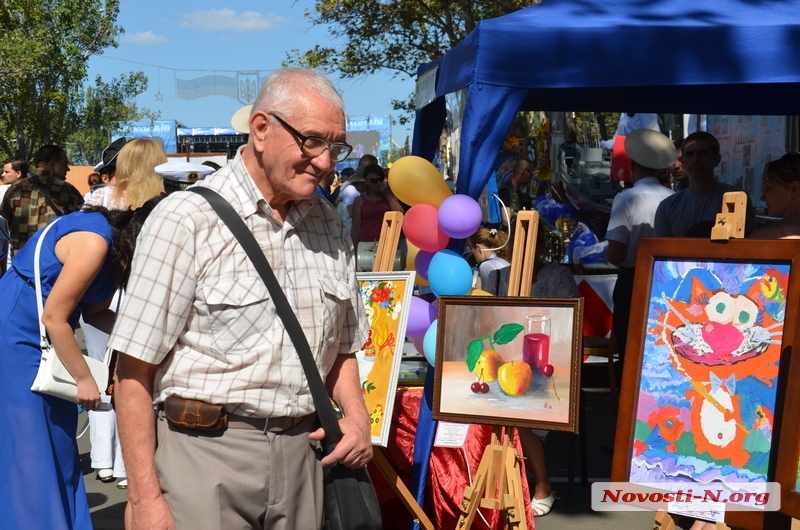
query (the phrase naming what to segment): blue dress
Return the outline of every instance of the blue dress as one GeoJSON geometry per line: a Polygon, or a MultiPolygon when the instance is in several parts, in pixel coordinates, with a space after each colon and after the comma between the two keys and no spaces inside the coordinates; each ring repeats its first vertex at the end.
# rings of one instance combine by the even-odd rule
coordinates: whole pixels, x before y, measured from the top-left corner
{"type": "MultiPolygon", "coordinates": [[[[78,412],[76,404],[54,397],[32,392],[30,388],[38,369],[40,358],[38,318],[35,297],[33,259],[36,244],[41,234],[39,230],[13,258],[12,266],[0,280],[0,403],[0,468],[3,477],[0,481],[0,530],[31,529],[91,529],[92,525],[83,479],[76,437],[78,412]]],[[[48,233],[42,245],[41,258],[42,292],[46,300],[63,267],[55,256],[55,244],[63,236],[76,231],[88,231],[102,235],[111,248],[113,240],[112,228],[101,213],[76,212],[62,217],[48,233]]],[[[82,304],[103,302],[110,298],[115,290],[113,273],[107,261],[68,320],[73,328],[77,327],[82,304]]]]}

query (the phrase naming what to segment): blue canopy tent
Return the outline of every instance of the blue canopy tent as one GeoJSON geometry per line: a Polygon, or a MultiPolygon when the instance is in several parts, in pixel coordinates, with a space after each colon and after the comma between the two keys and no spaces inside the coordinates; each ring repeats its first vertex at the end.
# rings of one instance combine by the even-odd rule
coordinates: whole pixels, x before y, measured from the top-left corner
{"type": "MultiPolygon", "coordinates": [[[[611,111],[722,114],[800,115],[800,4],[795,0],[637,0],[631,2],[601,3],[585,0],[547,0],[543,3],[500,18],[481,21],[465,40],[436,61],[418,67],[419,77],[436,68],[435,99],[417,112],[412,152],[432,161],[446,117],[444,95],[467,89],[463,113],[457,191],[478,198],[488,181],[501,146],[519,110],[566,111],[611,111]]],[[[430,409],[433,371],[429,371],[425,395],[419,415],[414,461],[414,490],[421,503],[433,433],[430,409]]]]}
{"type": "Polygon", "coordinates": [[[418,68],[419,76],[437,67],[434,101],[417,112],[412,153],[432,160],[445,119],[444,95],[466,88],[457,191],[477,198],[489,179],[496,157],[518,110],[632,111],[677,113],[791,115],[800,113],[800,6],[796,0],[642,0],[634,2],[601,3],[578,0],[550,0],[502,17],[481,21],[465,40],[439,59],[418,68]]]}

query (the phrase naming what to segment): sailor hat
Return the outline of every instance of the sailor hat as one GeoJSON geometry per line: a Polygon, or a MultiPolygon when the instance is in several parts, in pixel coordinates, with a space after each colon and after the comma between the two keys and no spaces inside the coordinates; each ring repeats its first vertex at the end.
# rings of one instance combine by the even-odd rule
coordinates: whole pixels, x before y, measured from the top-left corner
{"type": "Polygon", "coordinates": [[[214,168],[205,165],[192,163],[183,161],[171,161],[159,165],[154,168],[155,172],[169,182],[164,184],[170,184],[179,189],[184,189],[199,180],[203,179],[208,175],[216,171],[214,168]]]}

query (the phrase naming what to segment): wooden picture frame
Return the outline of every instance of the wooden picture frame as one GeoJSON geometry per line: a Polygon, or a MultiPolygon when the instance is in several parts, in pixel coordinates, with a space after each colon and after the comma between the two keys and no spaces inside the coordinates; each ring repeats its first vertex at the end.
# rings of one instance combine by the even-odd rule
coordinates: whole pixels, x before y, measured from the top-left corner
{"type": "Polygon", "coordinates": [[[440,296],[434,386],[433,418],[439,420],[577,432],[582,339],[583,298],[479,297],[440,296]],[[545,326],[548,321],[550,330],[535,328],[545,326]]]}
{"type": "Polygon", "coordinates": [[[412,271],[400,272],[360,272],[356,274],[362,300],[370,322],[370,332],[368,340],[363,349],[356,353],[362,390],[367,408],[371,418],[371,433],[373,445],[387,447],[391,421],[398,381],[408,318],[416,273],[412,271]]]}
{"type": "MultiPolygon", "coordinates": [[[[798,304],[800,300],[800,241],[711,240],[677,239],[643,239],[639,246],[621,392],[611,481],[649,483],[668,482],[709,483],[713,481],[758,483],[774,480],[777,436],[783,401],[786,354],[797,340],[798,304]]],[[[724,519],[728,525],[741,528],[766,528],[764,521],[780,514],[728,510],[724,519]]]]}
{"type": "Polygon", "coordinates": [[[782,415],[781,419],[776,463],[777,467],[775,479],[781,486],[781,507],[780,512],[788,515],[796,519],[800,518],[800,388],[797,384],[800,379],[800,360],[796,357],[798,352],[793,352],[794,358],[788,360],[787,381],[791,384],[787,384],[782,415]]]}

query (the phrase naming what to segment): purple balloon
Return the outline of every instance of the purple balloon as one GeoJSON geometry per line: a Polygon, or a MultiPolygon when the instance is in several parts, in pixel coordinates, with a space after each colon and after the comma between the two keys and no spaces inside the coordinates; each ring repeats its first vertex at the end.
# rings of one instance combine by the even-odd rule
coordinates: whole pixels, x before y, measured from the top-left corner
{"type": "Polygon", "coordinates": [[[411,300],[406,330],[406,335],[413,337],[424,335],[431,323],[435,318],[434,313],[436,310],[426,301],[414,295],[411,300]]]}
{"type": "Polygon", "coordinates": [[[457,239],[464,239],[475,233],[480,226],[483,216],[480,206],[474,199],[467,195],[461,194],[457,194],[445,199],[441,204],[438,211],[438,216],[439,228],[446,234],[452,238],[457,239]]]}
{"type": "Polygon", "coordinates": [[[417,275],[427,282],[428,279],[428,271],[430,263],[435,253],[436,252],[431,252],[420,250],[415,257],[414,265],[417,275]]]}

